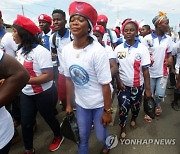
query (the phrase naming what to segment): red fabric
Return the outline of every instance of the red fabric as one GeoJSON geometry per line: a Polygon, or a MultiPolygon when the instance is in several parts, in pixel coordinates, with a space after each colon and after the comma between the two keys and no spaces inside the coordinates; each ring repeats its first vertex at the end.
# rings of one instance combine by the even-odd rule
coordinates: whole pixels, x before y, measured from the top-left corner
{"type": "Polygon", "coordinates": [[[168,57],[168,52],[167,54],[168,49],[168,47],[165,52],[165,55],[163,65],[163,75],[166,76],[168,75],[168,70],[167,65],[168,59],[167,61],[168,57]]]}
{"type": "Polygon", "coordinates": [[[99,15],[97,19],[97,22],[106,22],[107,24],[108,20],[107,16],[103,15],[99,15]]]}
{"type": "Polygon", "coordinates": [[[14,21],[14,25],[15,24],[23,28],[28,31],[34,35],[38,34],[39,32],[40,34],[40,30],[33,21],[26,17],[21,15],[17,15],[17,19],[14,21]]]}
{"type": "Polygon", "coordinates": [[[112,30],[116,31],[115,32],[117,36],[120,36],[120,30],[117,28],[116,28],[112,30]]]}
{"type": "Polygon", "coordinates": [[[59,100],[64,101],[62,100],[66,100],[66,89],[65,76],[61,74],[59,74],[58,79],[58,94],[59,100]]]}
{"type": "MultiPolygon", "coordinates": [[[[23,66],[26,68],[30,75],[30,77],[37,77],[37,76],[33,69],[33,62],[24,61],[23,66]]],[[[40,85],[32,84],[31,85],[34,93],[37,94],[43,92],[43,88],[42,87],[40,83],[40,85]]]]}
{"type": "Polygon", "coordinates": [[[96,25],[97,17],[97,12],[94,7],[89,4],[85,2],[79,2],[75,1],[71,3],[69,7],[69,15],[71,16],[77,14],[81,15],[89,19],[94,27],[95,23],[96,25]]]}
{"type": "Polygon", "coordinates": [[[104,35],[105,31],[104,27],[101,25],[95,25],[93,29],[93,33],[95,31],[97,31],[104,35]]]}
{"type": "Polygon", "coordinates": [[[52,21],[52,18],[49,16],[45,14],[41,14],[40,16],[39,14],[38,21],[42,20],[43,21],[49,22],[51,25],[52,21]]]}
{"type": "Polygon", "coordinates": [[[123,23],[122,28],[122,33],[124,36],[124,29],[127,24],[131,22],[135,23],[137,27],[138,32],[139,30],[139,25],[137,21],[135,20],[127,20],[123,23]]]}
{"type": "Polygon", "coordinates": [[[140,85],[140,65],[141,61],[137,60],[135,60],[134,63],[134,77],[133,86],[135,87],[139,87],[140,85]]]}

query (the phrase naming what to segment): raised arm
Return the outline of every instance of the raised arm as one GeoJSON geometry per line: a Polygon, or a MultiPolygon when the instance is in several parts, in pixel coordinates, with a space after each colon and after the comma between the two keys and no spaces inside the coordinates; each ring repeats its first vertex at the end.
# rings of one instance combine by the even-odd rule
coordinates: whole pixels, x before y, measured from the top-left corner
{"type": "Polygon", "coordinates": [[[4,54],[4,55],[0,62],[0,79],[4,79],[4,82],[1,84],[0,89],[0,107],[1,107],[8,103],[16,94],[20,92],[23,87],[25,86],[29,79],[29,75],[27,71],[25,70],[23,66],[12,57],[6,54],[4,54]]]}

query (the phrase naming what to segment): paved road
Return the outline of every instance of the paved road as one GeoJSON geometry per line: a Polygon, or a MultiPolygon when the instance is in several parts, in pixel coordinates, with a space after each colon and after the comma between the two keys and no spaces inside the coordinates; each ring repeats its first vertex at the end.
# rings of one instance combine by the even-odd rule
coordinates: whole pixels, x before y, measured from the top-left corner
{"type": "MultiPolygon", "coordinates": [[[[170,103],[172,99],[172,90],[167,90],[166,95],[165,101],[162,106],[163,112],[161,116],[154,119],[152,123],[146,123],[143,119],[144,113],[142,107],[137,121],[138,125],[138,128],[133,130],[128,127],[130,122],[128,120],[127,129],[127,139],[123,142],[119,142],[118,146],[111,150],[110,154],[180,154],[180,111],[175,111],[171,108],[170,103]],[[154,142],[150,144],[147,142],[154,142]]],[[[38,127],[36,132],[34,136],[34,146],[36,150],[36,154],[47,154],[52,153],[48,151],[48,147],[50,143],[52,138],[52,134],[50,130],[39,115],[37,116],[38,127]]],[[[77,145],[67,139],[65,139],[61,147],[57,151],[53,152],[54,154],[77,154],[77,145]]],[[[89,143],[89,154],[98,154],[102,147],[101,143],[98,142],[94,134],[93,129],[89,143]]],[[[118,125],[117,106],[117,101],[115,101],[113,105],[115,113],[113,114],[114,118],[113,124],[109,126],[109,130],[110,134],[119,134],[120,130],[118,125]]],[[[23,142],[13,145],[10,151],[10,154],[23,154],[24,150],[23,142]]],[[[58,105],[59,114],[57,116],[58,120],[61,122],[64,115],[64,112],[61,111],[61,107],[62,106],[58,105]]],[[[19,133],[21,128],[22,127],[18,127],[19,133]]]]}

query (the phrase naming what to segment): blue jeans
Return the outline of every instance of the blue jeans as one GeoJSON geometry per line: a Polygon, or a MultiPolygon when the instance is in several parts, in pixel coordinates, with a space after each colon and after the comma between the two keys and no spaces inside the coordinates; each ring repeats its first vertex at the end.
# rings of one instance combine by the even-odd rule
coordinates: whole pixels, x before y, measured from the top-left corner
{"type": "Polygon", "coordinates": [[[168,76],[163,76],[165,77],[154,78],[150,78],[151,92],[153,94],[156,105],[156,106],[160,106],[161,102],[162,102],[165,95],[166,88],[167,84],[168,76]]]}
{"type": "Polygon", "coordinates": [[[79,130],[80,139],[80,143],[78,149],[78,154],[88,154],[88,142],[91,130],[92,124],[94,121],[94,128],[97,139],[103,143],[106,149],[105,141],[108,136],[108,134],[107,127],[104,127],[102,123],[101,125],[101,118],[104,111],[102,110],[105,108],[89,109],[85,109],[78,105],[76,105],[77,113],[77,119],[79,130]]]}
{"type": "Polygon", "coordinates": [[[60,126],[58,121],[55,116],[54,111],[53,98],[54,86],[52,86],[52,87],[45,91],[39,94],[34,95],[30,96],[26,95],[22,93],[20,98],[21,104],[21,118],[22,134],[25,147],[26,150],[31,150],[33,147],[33,125],[35,121],[37,112],[38,110],[40,114],[49,126],[53,132],[54,134],[54,136],[58,137],[61,135],[60,132],[60,126]]]}

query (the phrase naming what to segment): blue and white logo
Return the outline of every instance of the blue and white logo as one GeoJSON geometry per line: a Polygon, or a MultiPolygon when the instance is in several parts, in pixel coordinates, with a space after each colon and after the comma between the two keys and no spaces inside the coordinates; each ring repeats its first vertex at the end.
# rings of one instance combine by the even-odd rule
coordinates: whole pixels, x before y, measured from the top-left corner
{"type": "Polygon", "coordinates": [[[78,65],[73,65],[69,68],[70,74],[70,75],[74,83],[79,86],[83,86],[88,83],[89,79],[89,76],[85,69],[78,65]]]}
{"type": "Polygon", "coordinates": [[[106,144],[108,147],[108,149],[111,149],[117,146],[118,142],[118,140],[117,135],[111,135],[107,137],[106,140],[106,144]]]}

